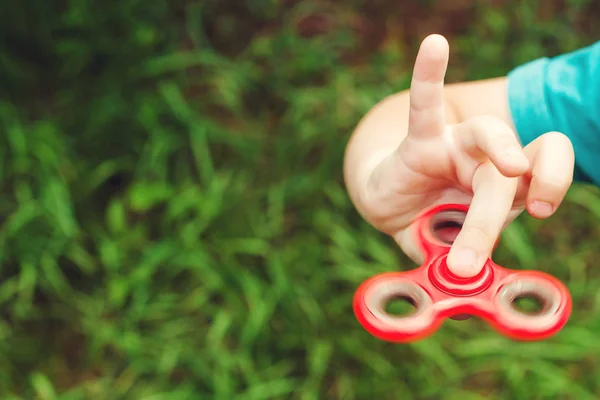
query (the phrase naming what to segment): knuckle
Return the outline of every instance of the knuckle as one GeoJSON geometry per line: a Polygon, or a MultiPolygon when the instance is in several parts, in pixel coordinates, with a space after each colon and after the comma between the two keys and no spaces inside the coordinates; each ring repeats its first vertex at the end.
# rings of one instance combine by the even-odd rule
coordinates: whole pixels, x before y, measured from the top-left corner
{"type": "Polygon", "coordinates": [[[500,154],[508,150],[509,149],[514,149],[517,145],[520,149],[518,142],[514,136],[509,132],[501,132],[503,133],[497,132],[492,138],[492,143],[493,148],[497,150],[500,154]]]}
{"type": "Polygon", "coordinates": [[[480,143],[481,143],[491,150],[501,151],[507,148],[512,147],[519,144],[518,143],[516,136],[504,121],[496,117],[487,115],[483,115],[475,118],[474,123],[476,128],[475,131],[480,143]]]}
{"type": "Polygon", "coordinates": [[[485,114],[473,118],[473,123],[478,127],[483,130],[490,131],[495,131],[504,133],[509,129],[507,124],[501,119],[497,117],[490,114],[485,114]]]}

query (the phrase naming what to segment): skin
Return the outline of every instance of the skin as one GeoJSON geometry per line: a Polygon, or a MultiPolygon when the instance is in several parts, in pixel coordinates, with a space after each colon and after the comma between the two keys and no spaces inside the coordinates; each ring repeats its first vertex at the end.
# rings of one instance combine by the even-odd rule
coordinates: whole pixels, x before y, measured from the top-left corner
{"type": "Polygon", "coordinates": [[[474,276],[480,271],[504,228],[525,210],[533,217],[543,219],[550,217],[559,206],[572,183],[575,158],[572,143],[560,132],[548,132],[522,148],[510,116],[507,95],[507,81],[505,77],[450,85],[443,85],[449,59],[449,44],[442,35],[430,35],[422,42],[415,62],[410,90],[386,98],[372,108],[362,119],[351,136],[345,153],[344,176],[349,195],[359,213],[377,229],[392,236],[405,253],[417,263],[422,263],[423,259],[411,233],[414,219],[425,209],[441,203],[470,204],[470,209],[449,253],[448,266],[454,274],[464,277],[474,276]]]}

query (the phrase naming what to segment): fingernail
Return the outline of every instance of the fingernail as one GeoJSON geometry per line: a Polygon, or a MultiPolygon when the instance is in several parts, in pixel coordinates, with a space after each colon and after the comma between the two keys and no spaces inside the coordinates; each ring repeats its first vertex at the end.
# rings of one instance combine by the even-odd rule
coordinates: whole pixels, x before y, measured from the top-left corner
{"type": "Polygon", "coordinates": [[[533,201],[530,205],[530,211],[537,216],[543,217],[547,217],[553,213],[554,209],[553,205],[547,202],[539,201],[533,201]]]}
{"type": "Polygon", "coordinates": [[[452,266],[449,265],[449,267],[453,273],[459,276],[464,277],[469,277],[473,276],[477,274],[477,261],[478,257],[476,252],[472,249],[468,248],[458,250],[453,258],[452,266]]]}

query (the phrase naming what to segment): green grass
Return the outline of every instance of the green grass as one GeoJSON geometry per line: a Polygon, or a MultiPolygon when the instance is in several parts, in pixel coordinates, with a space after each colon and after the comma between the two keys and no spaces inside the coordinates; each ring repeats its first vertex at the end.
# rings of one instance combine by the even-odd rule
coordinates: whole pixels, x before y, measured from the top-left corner
{"type": "Polygon", "coordinates": [[[503,1],[494,7],[434,1],[208,1],[124,0],[117,2],[74,0],[59,3],[30,0],[0,4],[0,216],[0,398],[5,399],[140,399],[147,400],[380,399],[594,399],[600,397],[600,271],[596,267],[600,234],[600,190],[575,185],[558,214],[545,223],[523,216],[507,230],[494,260],[512,268],[540,268],[565,281],[574,296],[574,312],[566,329],[548,341],[527,344],[510,342],[478,320],[450,321],[432,338],[410,345],[388,345],[369,336],[355,321],[351,308],[352,293],[362,280],[379,272],[414,267],[391,241],[361,220],[347,198],[340,175],[345,144],[358,119],[382,97],[407,87],[417,46],[427,32],[447,33],[453,49],[448,81],[498,76],[525,61],[586,46],[600,33],[591,0],[569,0],[565,11],[548,1],[503,1]]]}

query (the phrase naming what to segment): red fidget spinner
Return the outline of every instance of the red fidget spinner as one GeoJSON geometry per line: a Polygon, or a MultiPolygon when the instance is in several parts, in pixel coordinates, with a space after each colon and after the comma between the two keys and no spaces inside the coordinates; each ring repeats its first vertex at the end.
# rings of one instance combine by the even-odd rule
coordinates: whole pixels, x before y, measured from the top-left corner
{"type": "Polygon", "coordinates": [[[415,232],[425,257],[425,263],[412,271],[383,273],[370,278],[361,284],[355,294],[353,304],[354,312],[361,325],[376,338],[392,342],[411,342],[423,339],[433,334],[447,318],[459,319],[465,315],[480,317],[504,335],[515,340],[532,341],[545,339],[555,334],[565,325],[571,314],[572,300],[568,289],[556,278],[543,272],[510,270],[499,266],[488,258],[480,274],[470,278],[457,277],[446,266],[446,259],[452,243],[448,236],[453,231],[459,230],[468,209],[466,205],[449,204],[435,207],[425,212],[417,221],[415,232]],[[410,301],[417,310],[408,316],[392,316],[385,311],[386,304],[396,298],[403,298],[410,301]],[[522,313],[514,305],[515,300],[527,296],[535,297],[542,304],[541,311],[535,314],[522,313]]]}

